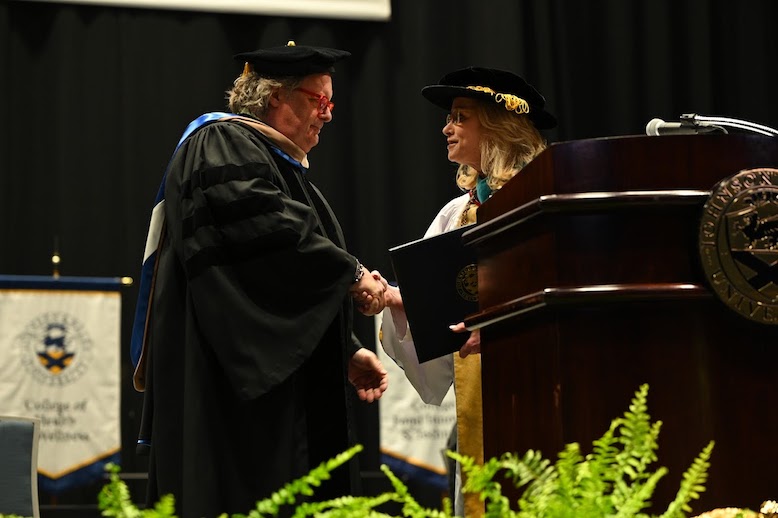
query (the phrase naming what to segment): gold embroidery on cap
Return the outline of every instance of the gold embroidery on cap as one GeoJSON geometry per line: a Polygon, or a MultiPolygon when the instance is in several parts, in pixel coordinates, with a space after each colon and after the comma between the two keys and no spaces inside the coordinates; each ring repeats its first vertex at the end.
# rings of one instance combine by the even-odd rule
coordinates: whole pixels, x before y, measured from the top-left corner
{"type": "Polygon", "coordinates": [[[497,103],[504,102],[505,108],[510,111],[520,114],[527,114],[531,111],[528,102],[522,98],[519,97],[512,94],[502,93],[498,93],[489,87],[481,86],[469,86],[466,88],[473,90],[486,93],[493,96],[497,103]]]}
{"type": "Polygon", "coordinates": [[[491,94],[489,95],[494,95],[496,92],[490,88],[489,87],[481,86],[469,86],[466,88],[470,89],[487,93],[491,94]]]}
{"type": "Polygon", "coordinates": [[[506,109],[511,110],[515,112],[520,114],[524,113],[525,114],[530,112],[529,104],[523,99],[511,94],[499,93],[495,95],[495,100],[498,102],[504,101],[506,109]]]}

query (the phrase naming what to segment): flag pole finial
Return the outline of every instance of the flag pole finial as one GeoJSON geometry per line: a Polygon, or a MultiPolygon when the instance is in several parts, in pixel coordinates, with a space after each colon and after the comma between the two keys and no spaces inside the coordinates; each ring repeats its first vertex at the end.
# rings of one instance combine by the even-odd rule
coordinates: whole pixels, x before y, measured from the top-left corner
{"type": "Polygon", "coordinates": [[[52,266],[52,276],[56,279],[60,278],[59,266],[61,262],[61,257],[59,253],[58,246],[58,238],[55,238],[54,247],[54,251],[51,258],[52,266]]]}

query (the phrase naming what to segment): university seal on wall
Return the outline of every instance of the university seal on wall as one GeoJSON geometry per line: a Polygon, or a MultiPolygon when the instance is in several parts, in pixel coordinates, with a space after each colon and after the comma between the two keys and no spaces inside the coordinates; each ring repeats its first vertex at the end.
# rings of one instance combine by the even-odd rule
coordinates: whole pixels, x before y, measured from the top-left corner
{"type": "Polygon", "coordinates": [[[708,282],[719,298],[730,308],[748,319],[766,324],[778,325],[778,169],[763,168],[742,171],[720,182],[712,191],[704,207],[699,230],[699,250],[703,268],[708,282]]]}
{"type": "Polygon", "coordinates": [[[469,264],[459,271],[456,278],[456,289],[459,296],[468,301],[476,302],[478,294],[477,279],[477,266],[474,264],[469,264]]]}

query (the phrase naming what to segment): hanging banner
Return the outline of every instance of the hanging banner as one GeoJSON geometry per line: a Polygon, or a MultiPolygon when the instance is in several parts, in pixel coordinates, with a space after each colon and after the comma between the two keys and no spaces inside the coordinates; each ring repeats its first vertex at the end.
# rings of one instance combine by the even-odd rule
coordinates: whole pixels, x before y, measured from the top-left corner
{"type": "Polygon", "coordinates": [[[11,276],[0,276],[0,382],[0,415],[36,417],[41,421],[38,462],[40,490],[52,494],[102,480],[106,462],[120,462],[120,339],[121,283],[118,279],[11,276]]]}
{"type": "Polygon", "coordinates": [[[452,387],[439,406],[424,403],[401,369],[383,350],[378,339],[383,314],[379,313],[375,318],[376,326],[376,353],[389,374],[390,388],[384,393],[379,401],[379,425],[381,462],[387,465],[396,475],[402,475],[444,491],[449,489],[446,451],[448,440],[456,421],[455,395],[452,387]]]}

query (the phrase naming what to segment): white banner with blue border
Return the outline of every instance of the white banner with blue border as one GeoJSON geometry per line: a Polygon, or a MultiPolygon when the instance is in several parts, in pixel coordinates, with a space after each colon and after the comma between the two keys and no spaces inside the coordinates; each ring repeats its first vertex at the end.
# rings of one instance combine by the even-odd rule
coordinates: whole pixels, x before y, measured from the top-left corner
{"type": "Polygon", "coordinates": [[[120,462],[120,357],[121,281],[117,278],[23,276],[0,275],[0,350],[3,360],[0,364],[0,414],[40,418],[41,424],[38,460],[39,490],[51,494],[57,494],[75,487],[102,481],[106,462],[120,462]]]}
{"type": "Polygon", "coordinates": [[[379,313],[375,318],[376,340],[376,353],[389,374],[390,388],[383,395],[379,401],[380,460],[399,476],[406,477],[444,492],[449,490],[448,470],[446,452],[449,436],[456,421],[456,402],[453,388],[447,393],[440,406],[425,404],[406,377],[403,371],[383,350],[378,339],[383,314],[379,313]]]}

